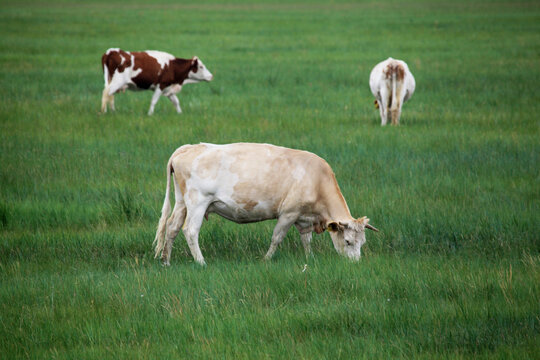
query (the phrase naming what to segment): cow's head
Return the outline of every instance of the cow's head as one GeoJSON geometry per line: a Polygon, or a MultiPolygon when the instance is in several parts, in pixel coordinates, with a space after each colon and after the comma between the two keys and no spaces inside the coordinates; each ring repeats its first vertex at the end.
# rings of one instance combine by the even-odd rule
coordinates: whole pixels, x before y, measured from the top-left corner
{"type": "Polygon", "coordinates": [[[190,70],[188,74],[188,79],[192,80],[196,82],[201,81],[211,81],[213,78],[213,76],[198,57],[195,56],[191,61],[191,65],[190,70]]]}
{"type": "Polygon", "coordinates": [[[376,228],[368,224],[369,220],[366,216],[358,219],[353,219],[347,222],[330,222],[327,226],[328,230],[330,233],[334,246],[337,252],[356,261],[360,259],[361,255],[361,247],[366,242],[365,235],[365,228],[375,231],[379,231],[376,228]]]}

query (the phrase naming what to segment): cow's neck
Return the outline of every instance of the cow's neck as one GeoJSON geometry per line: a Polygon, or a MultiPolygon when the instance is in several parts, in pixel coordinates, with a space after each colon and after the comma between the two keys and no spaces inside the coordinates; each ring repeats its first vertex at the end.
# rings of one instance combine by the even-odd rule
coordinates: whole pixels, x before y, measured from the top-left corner
{"type": "Polygon", "coordinates": [[[188,75],[191,68],[191,62],[193,62],[189,59],[180,59],[176,58],[173,62],[175,77],[177,79],[181,79],[183,83],[184,80],[188,78],[188,75]]]}
{"type": "Polygon", "coordinates": [[[334,184],[328,185],[322,195],[323,208],[320,214],[326,219],[327,223],[332,222],[347,222],[354,218],[351,215],[347,204],[341,192],[337,183],[334,178],[334,184]]]}

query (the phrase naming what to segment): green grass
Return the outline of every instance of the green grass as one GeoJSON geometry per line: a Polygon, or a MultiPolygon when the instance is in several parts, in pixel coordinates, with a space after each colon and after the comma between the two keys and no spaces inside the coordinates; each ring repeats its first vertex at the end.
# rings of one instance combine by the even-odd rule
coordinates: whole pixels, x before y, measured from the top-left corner
{"type": "Polygon", "coordinates": [[[483,358],[536,358],[540,344],[540,187],[539,156],[540,6],[534,2],[457,1],[297,2],[293,4],[208,1],[187,3],[107,2],[1,2],[0,7],[0,277],[0,353],[2,358],[483,358]],[[200,242],[208,267],[195,265],[182,235],[176,239],[170,268],[162,268],[153,257],[152,244],[165,190],[165,165],[171,153],[182,144],[203,142],[226,143],[237,141],[266,142],[315,152],[330,163],[354,216],[368,216],[381,233],[369,233],[360,263],[351,263],[336,254],[327,233],[313,238],[314,257],[306,260],[296,231],[292,229],[271,262],[260,260],[268,248],[274,221],[240,226],[213,215],[202,227],[200,242]],[[184,58],[198,55],[215,76],[214,82],[186,86],[179,96],[184,114],[178,117],[168,99],[160,99],[153,117],[146,116],[151,96],[149,92],[119,94],[116,98],[117,112],[98,116],[103,79],[99,56],[110,46],[131,50],[160,49],[184,58]],[[416,93],[404,107],[401,127],[381,127],[367,81],[373,65],[389,56],[406,60],[417,81],[416,93]]]}

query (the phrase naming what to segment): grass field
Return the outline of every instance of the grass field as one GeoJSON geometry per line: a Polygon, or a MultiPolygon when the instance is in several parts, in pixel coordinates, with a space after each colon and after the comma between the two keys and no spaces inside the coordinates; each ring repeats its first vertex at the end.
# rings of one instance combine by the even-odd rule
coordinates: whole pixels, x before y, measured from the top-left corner
{"type": "Polygon", "coordinates": [[[299,1],[295,3],[226,1],[166,2],[96,1],[76,2],[2,1],[0,7],[0,358],[68,359],[277,358],[317,359],[388,358],[540,358],[540,183],[539,160],[540,3],[532,1],[408,1],[336,2],[299,1]],[[291,230],[271,262],[264,262],[274,221],[240,226],[213,215],[202,227],[200,242],[208,267],[195,265],[183,236],[177,237],[169,269],[153,259],[152,244],[165,190],[165,167],[170,154],[182,144],[203,142],[226,143],[238,141],[264,142],[312,151],[330,162],[353,216],[368,216],[381,233],[368,233],[360,262],[352,263],[335,253],[328,234],[313,236],[314,257],[306,260],[296,229],[291,230]],[[151,92],[131,92],[116,96],[117,113],[98,115],[103,85],[100,57],[109,46],[132,50],[159,49],[183,57],[199,56],[215,77],[213,82],[186,86],[179,96],[184,113],[179,117],[166,97],[159,100],[153,117],[147,115],[151,92]],[[416,93],[404,107],[400,127],[382,126],[367,83],[372,66],[389,56],[406,60],[417,81],[416,93]]]}

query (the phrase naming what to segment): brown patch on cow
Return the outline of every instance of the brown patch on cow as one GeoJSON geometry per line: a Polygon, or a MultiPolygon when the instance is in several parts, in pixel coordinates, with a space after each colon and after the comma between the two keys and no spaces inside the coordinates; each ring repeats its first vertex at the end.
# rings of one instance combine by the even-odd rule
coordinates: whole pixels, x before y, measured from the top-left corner
{"type": "Polygon", "coordinates": [[[202,144],[198,144],[196,145],[185,145],[179,148],[175,151],[171,157],[173,158],[173,165],[176,171],[181,171],[178,169],[187,169],[191,170],[194,160],[200,155],[207,150],[207,146],[202,144]]]}
{"type": "Polygon", "coordinates": [[[392,74],[393,68],[392,63],[389,63],[383,71],[383,75],[384,74],[386,79],[390,79],[392,74]]]}
{"type": "Polygon", "coordinates": [[[248,200],[243,206],[243,207],[246,211],[250,211],[254,209],[258,204],[258,201],[248,200]]]}
{"type": "Polygon", "coordinates": [[[214,153],[206,155],[200,157],[197,163],[197,169],[195,170],[200,177],[206,179],[216,179],[218,175],[221,161],[221,153],[218,154],[219,158],[216,158],[214,153]]]}
{"type": "Polygon", "coordinates": [[[405,75],[405,71],[404,67],[400,64],[397,64],[394,71],[396,72],[398,82],[399,81],[403,81],[405,75]]]}
{"type": "Polygon", "coordinates": [[[190,68],[195,74],[198,70],[198,58],[193,58],[191,61],[191,68],[190,68]]]}
{"type": "Polygon", "coordinates": [[[149,55],[145,52],[131,52],[134,56],[134,71],[142,69],[139,75],[133,78],[132,80],[138,88],[147,89],[154,85],[158,83],[162,70],[161,66],[155,58],[149,55]]]}
{"type": "Polygon", "coordinates": [[[244,147],[240,147],[228,152],[227,156],[235,159],[229,169],[230,172],[238,175],[239,180],[235,185],[233,189],[232,200],[246,208],[252,209],[258,204],[254,201],[259,198],[270,202],[265,204],[271,212],[278,213],[284,199],[280,197],[288,192],[284,188],[292,185],[289,180],[291,171],[293,164],[290,158],[292,153],[282,154],[273,147],[266,149],[256,148],[257,157],[254,157],[249,148],[244,147]],[[260,165],[265,163],[265,167],[260,165]]]}
{"type": "MultiPolygon", "coordinates": [[[[263,189],[257,187],[256,183],[252,181],[237,182],[233,188],[233,193],[231,197],[236,203],[242,206],[245,210],[250,211],[254,209],[259,203],[259,201],[252,200],[256,198],[261,198],[265,200],[269,200],[273,197],[273,193],[269,191],[264,192],[264,188],[269,189],[265,186],[263,189]],[[263,194],[258,192],[262,190],[263,194]]],[[[281,202],[277,201],[271,204],[271,211],[276,213],[281,202]]]]}
{"type": "Polygon", "coordinates": [[[326,229],[326,222],[324,221],[320,221],[320,222],[313,224],[314,230],[317,234],[319,234],[323,233],[326,229]]]}
{"type": "Polygon", "coordinates": [[[405,74],[405,70],[403,66],[399,63],[394,61],[389,63],[383,71],[383,75],[384,74],[386,79],[390,79],[391,78],[393,74],[395,74],[398,81],[403,81],[405,74]]]}
{"type": "Polygon", "coordinates": [[[127,52],[123,50],[119,50],[120,57],[121,56],[124,60],[124,61],[122,65],[123,67],[124,65],[124,69],[131,66],[131,55],[127,52]]]}
{"type": "Polygon", "coordinates": [[[107,53],[103,54],[102,59],[102,70],[106,66],[109,74],[108,81],[110,81],[115,71],[123,72],[126,68],[131,66],[131,59],[130,55],[126,51],[120,50],[114,50],[107,53]]]}
{"type": "Polygon", "coordinates": [[[168,65],[165,65],[158,82],[161,90],[173,84],[182,84],[188,77],[189,72],[193,69],[194,63],[193,59],[181,59],[177,58],[170,61],[168,65]]]}
{"type": "MultiPolygon", "coordinates": [[[[288,152],[284,155],[275,152],[275,149],[267,149],[271,152],[267,155],[265,151],[259,152],[259,157],[254,159],[252,154],[244,148],[240,148],[233,153],[227,154],[235,159],[229,170],[231,173],[238,174],[239,178],[248,180],[238,182],[233,189],[233,200],[240,204],[249,204],[254,199],[275,200],[269,206],[272,212],[277,213],[284,199],[278,198],[275,194],[285,194],[288,192],[282,187],[293,185],[289,182],[285,181],[292,177],[291,172],[294,167],[294,162],[292,156],[298,155],[299,151],[288,152]],[[252,167],[253,162],[268,164],[263,171],[254,171],[252,167]]],[[[255,165],[255,168],[261,168],[255,165]]]]}
{"type": "Polygon", "coordinates": [[[186,193],[186,182],[185,178],[181,175],[176,175],[175,173],[175,177],[180,188],[182,195],[183,197],[186,193]]]}

